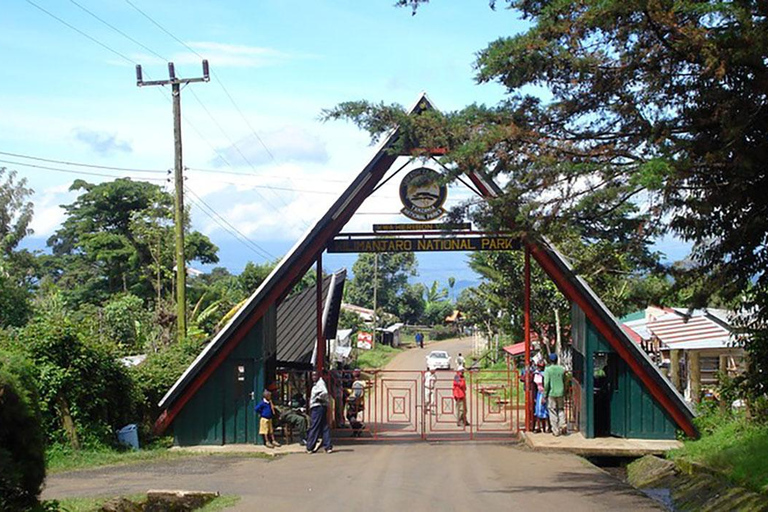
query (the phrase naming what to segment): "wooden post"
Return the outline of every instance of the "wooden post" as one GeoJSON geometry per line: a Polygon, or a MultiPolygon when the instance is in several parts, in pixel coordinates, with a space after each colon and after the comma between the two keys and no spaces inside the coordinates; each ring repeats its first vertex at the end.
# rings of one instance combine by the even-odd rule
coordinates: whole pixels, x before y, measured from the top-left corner
{"type": "Polygon", "coordinates": [[[699,404],[701,399],[701,383],[700,360],[699,352],[695,350],[688,351],[689,371],[689,377],[691,401],[695,404],[699,404]]]}
{"type": "Polygon", "coordinates": [[[530,388],[533,384],[533,380],[530,374],[531,355],[530,338],[530,297],[531,293],[530,272],[530,251],[527,243],[524,255],[524,331],[525,353],[525,423],[527,432],[531,432],[531,408],[532,404],[529,399],[532,391],[530,388]]]}
{"type": "Polygon", "coordinates": [[[324,368],[325,350],[325,343],[322,322],[323,309],[322,298],[322,286],[323,282],[322,273],[322,253],[318,255],[316,273],[316,323],[317,337],[316,360],[316,367],[318,371],[322,372],[324,368]]]}
{"type": "Polygon", "coordinates": [[[680,361],[681,351],[678,349],[674,349],[670,351],[670,380],[676,390],[682,391],[680,371],[680,361]]]}
{"type": "Polygon", "coordinates": [[[729,405],[722,392],[722,387],[724,379],[728,376],[728,355],[719,355],[719,367],[718,384],[720,388],[719,405],[719,409],[722,414],[726,414],[729,408],[729,405]]]}

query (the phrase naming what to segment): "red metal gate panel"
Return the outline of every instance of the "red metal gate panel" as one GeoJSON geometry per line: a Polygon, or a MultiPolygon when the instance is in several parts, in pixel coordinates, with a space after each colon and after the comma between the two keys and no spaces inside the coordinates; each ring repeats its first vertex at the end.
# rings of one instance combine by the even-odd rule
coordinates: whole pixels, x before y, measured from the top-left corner
{"type": "Polygon", "coordinates": [[[425,386],[424,379],[426,372],[399,370],[363,370],[366,383],[363,405],[350,400],[352,382],[351,373],[333,372],[331,383],[334,389],[336,426],[334,434],[338,437],[356,437],[379,440],[441,440],[508,439],[516,435],[524,426],[525,394],[517,372],[510,370],[474,370],[464,373],[467,384],[466,405],[468,425],[457,424],[457,405],[453,397],[453,381],[455,373],[451,371],[439,371],[432,394],[425,386]]]}

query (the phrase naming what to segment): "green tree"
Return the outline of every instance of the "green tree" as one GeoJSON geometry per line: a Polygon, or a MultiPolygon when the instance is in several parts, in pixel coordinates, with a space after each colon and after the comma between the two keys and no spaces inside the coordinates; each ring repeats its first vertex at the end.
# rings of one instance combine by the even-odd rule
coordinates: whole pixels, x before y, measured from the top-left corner
{"type": "MultiPolygon", "coordinates": [[[[112,293],[129,292],[146,300],[156,301],[161,291],[169,286],[162,283],[170,278],[173,265],[173,232],[169,220],[174,199],[157,185],[128,179],[119,179],[95,185],[77,179],[69,189],[82,191],[74,203],[64,206],[67,216],[62,226],[48,241],[54,257],[45,258],[47,273],[65,290],[73,303],[85,302],[99,303],[112,293]]],[[[217,249],[205,236],[195,232],[188,232],[185,243],[187,261],[197,260],[204,264],[218,262],[217,249]]],[[[189,216],[185,215],[185,229],[189,230],[189,216]]]]}
{"type": "Polygon", "coordinates": [[[424,287],[424,304],[425,304],[423,316],[424,322],[429,325],[442,325],[445,321],[445,317],[451,314],[453,310],[453,306],[447,299],[449,291],[445,288],[440,288],[438,281],[434,281],[430,287],[424,287]]]}
{"type": "MultiPolygon", "coordinates": [[[[508,89],[508,98],[495,107],[473,105],[457,112],[405,119],[402,109],[361,102],[346,103],[325,113],[327,118],[347,117],[378,137],[397,123],[402,127],[401,145],[451,148],[446,162],[461,170],[491,170],[491,174],[504,174],[508,184],[503,199],[495,204],[501,214],[528,232],[535,223],[537,233],[545,234],[578,214],[578,199],[604,190],[611,199],[595,210],[604,213],[632,201],[647,203],[650,223],[664,226],[694,245],[692,264],[685,272],[697,285],[681,281],[692,292],[690,306],[706,305],[713,292],[729,300],[744,300],[752,357],[752,391],[760,396],[768,390],[768,358],[758,356],[768,353],[768,208],[763,191],[768,189],[768,116],[763,115],[768,101],[768,6],[764,1],[710,2],[691,0],[649,2],[644,0],[588,2],[509,0],[505,3],[529,23],[526,32],[494,41],[477,55],[477,82],[498,82],[508,89]],[[529,93],[544,88],[546,101],[529,93]]],[[[416,8],[427,0],[399,0],[396,4],[416,8]]]]}
{"type": "Polygon", "coordinates": [[[347,301],[353,304],[373,309],[373,301],[374,281],[377,281],[377,308],[390,313],[396,313],[398,306],[398,297],[408,289],[408,278],[417,275],[417,262],[413,253],[383,253],[376,255],[368,253],[364,253],[359,255],[352,268],[353,277],[346,290],[347,301]]]}
{"type": "Polygon", "coordinates": [[[0,166],[0,327],[24,325],[31,314],[31,278],[28,272],[34,266],[32,256],[26,251],[17,251],[18,245],[25,236],[33,232],[29,227],[33,214],[33,205],[28,199],[33,191],[26,187],[26,179],[16,180],[16,173],[0,166]]]}
{"type": "Polygon", "coordinates": [[[17,339],[10,345],[14,350],[28,358],[33,363],[40,396],[39,400],[45,432],[51,442],[67,442],[77,448],[83,443],[107,443],[113,440],[113,430],[124,425],[131,416],[133,404],[132,384],[125,368],[117,361],[118,354],[113,345],[92,340],[82,332],[82,325],[75,323],[64,306],[60,296],[54,295],[45,299],[37,316],[23,329],[19,331],[17,339]]]}

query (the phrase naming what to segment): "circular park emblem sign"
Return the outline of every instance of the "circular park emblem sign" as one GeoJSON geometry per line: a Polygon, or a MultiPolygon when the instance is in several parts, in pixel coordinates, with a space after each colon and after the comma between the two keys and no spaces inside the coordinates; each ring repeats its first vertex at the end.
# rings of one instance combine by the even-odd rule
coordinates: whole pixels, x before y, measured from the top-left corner
{"type": "Polygon", "coordinates": [[[419,221],[435,220],[447,212],[443,208],[447,195],[447,186],[439,181],[441,177],[437,171],[422,167],[409,172],[403,179],[400,185],[399,194],[404,208],[400,211],[408,218],[419,221]]]}

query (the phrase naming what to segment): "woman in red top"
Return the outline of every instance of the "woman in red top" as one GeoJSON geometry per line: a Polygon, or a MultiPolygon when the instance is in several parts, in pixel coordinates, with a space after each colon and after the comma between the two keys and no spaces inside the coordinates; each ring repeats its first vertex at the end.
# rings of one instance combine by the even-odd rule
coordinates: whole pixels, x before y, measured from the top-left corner
{"type": "Polygon", "coordinates": [[[466,383],[463,370],[458,370],[453,381],[453,398],[455,402],[457,421],[457,426],[469,426],[466,416],[466,383]]]}

